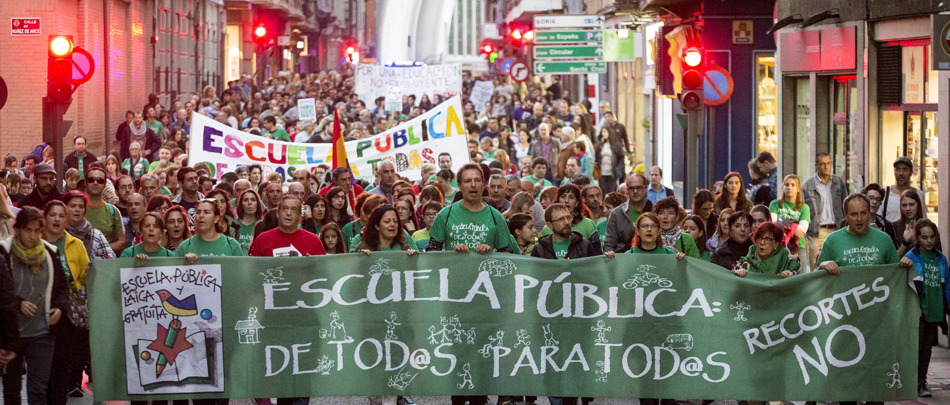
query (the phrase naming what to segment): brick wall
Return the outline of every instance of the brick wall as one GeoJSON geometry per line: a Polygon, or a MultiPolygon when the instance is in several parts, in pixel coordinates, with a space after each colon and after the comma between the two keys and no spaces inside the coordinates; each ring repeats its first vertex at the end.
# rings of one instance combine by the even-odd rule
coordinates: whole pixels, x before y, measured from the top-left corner
{"type": "Polygon", "coordinates": [[[114,132],[123,119],[126,110],[140,110],[147,100],[152,84],[152,61],[150,37],[154,2],[142,0],[134,0],[130,3],[120,0],[107,0],[105,6],[101,0],[1,0],[0,5],[0,74],[7,83],[10,94],[6,105],[0,112],[0,154],[14,153],[19,158],[42,142],[42,97],[46,95],[47,49],[48,35],[59,33],[72,34],[76,45],[88,51],[93,57],[96,67],[93,78],[78,88],[65,118],[75,120],[65,142],[64,155],[71,150],[71,138],[82,133],[89,141],[89,148],[99,156],[105,153],[105,137],[110,137],[111,145],[115,149],[114,132]],[[10,18],[28,18],[41,17],[41,36],[13,37],[8,32],[10,18]],[[107,97],[104,90],[106,79],[105,62],[109,64],[108,78],[110,89],[107,97]],[[106,50],[104,32],[108,32],[108,55],[106,50]],[[103,20],[104,12],[109,16],[107,27],[103,20]],[[109,106],[108,122],[105,114],[106,101],[109,106]]]}

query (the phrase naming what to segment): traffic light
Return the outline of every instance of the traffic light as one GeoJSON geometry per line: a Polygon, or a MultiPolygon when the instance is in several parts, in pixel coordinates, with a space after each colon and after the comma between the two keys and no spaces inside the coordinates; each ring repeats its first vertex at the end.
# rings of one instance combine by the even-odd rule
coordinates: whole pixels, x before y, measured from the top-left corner
{"type": "Polygon", "coordinates": [[[520,46],[531,43],[533,40],[535,35],[533,29],[529,26],[524,26],[521,25],[517,26],[512,26],[508,39],[511,45],[516,46],[520,46]]]}
{"type": "Polygon", "coordinates": [[[74,90],[72,77],[73,73],[73,53],[74,47],[72,36],[68,35],[49,35],[48,76],[48,89],[47,96],[50,102],[58,104],[64,104],[68,105],[71,101],[71,95],[74,90]]]}
{"type": "Polygon", "coordinates": [[[682,74],[682,84],[681,103],[684,111],[697,111],[701,110],[705,102],[703,92],[705,72],[704,56],[701,49],[693,47],[685,50],[682,57],[682,64],[684,67],[682,74]]]}
{"type": "Polygon", "coordinates": [[[354,63],[359,63],[360,57],[359,49],[357,44],[346,44],[344,50],[347,61],[354,63]]]}
{"type": "Polygon", "coordinates": [[[260,24],[254,29],[254,33],[253,31],[255,42],[259,45],[265,45],[267,38],[267,30],[264,24],[260,24]]]}
{"type": "Polygon", "coordinates": [[[489,42],[485,41],[481,44],[480,53],[484,55],[488,58],[489,63],[494,63],[498,56],[498,48],[493,44],[489,42]]]}

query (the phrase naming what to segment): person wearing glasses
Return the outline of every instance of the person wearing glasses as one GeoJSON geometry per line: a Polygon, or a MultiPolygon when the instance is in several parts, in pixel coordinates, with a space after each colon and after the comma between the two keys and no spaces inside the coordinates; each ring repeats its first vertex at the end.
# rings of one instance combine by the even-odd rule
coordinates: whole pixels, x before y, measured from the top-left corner
{"type": "Polygon", "coordinates": [[[784,235],[783,226],[775,222],[765,222],[756,229],[753,235],[754,244],[749,248],[748,255],[739,260],[747,264],[738,266],[732,271],[740,277],[745,277],[749,272],[753,272],[779,276],[785,278],[795,275],[800,266],[799,261],[790,257],[787,249],[781,245],[784,235]]]}
{"type": "Polygon", "coordinates": [[[438,214],[444,207],[442,204],[437,201],[431,201],[423,206],[423,221],[425,225],[424,229],[419,230],[412,234],[412,239],[416,244],[416,249],[422,251],[428,245],[430,238],[429,234],[435,219],[438,214]]]}
{"type": "MultiPolygon", "coordinates": [[[[663,246],[663,241],[661,235],[661,222],[658,216],[651,212],[646,212],[638,217],[635,226],[635,234],[631,243],[631,248],[628,253],[653,254],[674,254],[677,258],[681,260],[686,257],[685,253],[676,251],[670,248],[663,246]]],[[[615,252],[610,251],[605,253],[606,256],[611,258],[615,257],[615,252]]]]}
{"type": "Polygon", "coordinates": [[[628,177],[626,182],[628,201],[612,210],[607,221],[603,251],[607,251],[621,253],[629,250],[634,233],[633,225],[642,213],[653,211],[653,205],[646,197],[646,189],[649,182],[642,173],[634,173],[628,177]]]}
{"type": "Polygon", "coordinates": [[[120,211],[114,206],[103,200],[103,193],[108,181],[105,169],[98,166],[92,166],[85,173],[86,189],[88,198],[85,217],[93,227],[101,232],[109,243],[113,251],[118,256],[126,247],[124,224],[122,220],[120,211]]]}

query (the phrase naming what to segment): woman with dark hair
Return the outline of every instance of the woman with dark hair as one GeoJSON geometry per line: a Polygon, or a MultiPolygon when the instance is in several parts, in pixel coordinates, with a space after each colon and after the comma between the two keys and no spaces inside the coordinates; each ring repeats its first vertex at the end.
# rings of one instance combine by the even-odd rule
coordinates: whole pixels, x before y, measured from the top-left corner
{"type": "Polygon", "coordinates": [[[767,222],[760,225],[753,234],[754,245],[750,246],[747,256],[742,257],[737,264],[733,272],[740,277],[745,277],[748,272],[754,272],[780,276],[784,278],[790,277],[800,268],[799,260],[790,258],[788,250],[782,246],[782,241],[785,235],[784,227],[780,224],[775,222],[767,222]]]}
{"type": "Polygon", "coordinates": [[[162,216],[163,221],[166,227],[165,242],[164,246],[168,251],[175,252],[181,243],[192,236],[188,222],[189,216],[183,207],[176,205],[165,211],[162,216]]]}
{"type": "Polygon", "coordinates": [[[166,196],[159,194],[155,194],[148,202],[146,208],[146,212],[152,212],[156,213],[161,216],[165,211],[173,206],[170,198],[166,196]]]}
{"type": "Polygon", "coordinates": [[[396,198],[394,205],[400,218],[400,223],[403,224],[403,229],[411,235],[417,231],[416,218],[412,203],[403,198],[396,198]]]}
{"type": "MultiPolygon", "coordinates": [[[[5,365],[2,378],[5,403],[18,404],[22,402],[21,393],[24,368],[28,366],[27,381],[27,395],[29,404],[47,404],[47,388],[49,383],[54,355],[54,334],[63,330],[59,324],[67,313],[69,306],[69,288],[61,260],[53,245],[42,241],[45,224],[43,214],[35,207],[23,207],[17,215],[14,225],[16,232],[13,238],[2,241],[3,246],[9,253],[10,273],[13,279],[19,313],[19,326],[4,324],[3,328],[19,327],[20,344],[14,358],[5,365]]],[[[76,336],[62,336],[61,340],[76,336]]]]}
{"type": "Polygon", "coordinates": [[[716,264],[728,270],[732,270],[740,258],[748,252],[753,243],[751,239],[752,230],[751,225],[753,220],[750,214],[743,212],[736,212],[728,217],[727,222],[730,229],[730,238],[725,241],[712,255],[710,259],[711,263],[716,264]]]}
{"type": "Polygon", "coordinates": [[[901,194],[900,205],[900,216],[898,221],[892,222],[893,227],[899,243],[898,248],[898,255],[902,257],[916,244],[915,235],[915,227],[918,220],[926,219],[924,206],[920,199],[916,189],[910,189],[905,191],[901,194]]]}
{"type": "Polygon", "coordinates": [[[302,228],[318,236],[320,236],[325,225],[332,223],[329,219],[327,207],[327,202],[323,197],[316,193],[314,193],[307,196],[305,200],[305,205],[309,207],[310,217],[303,220],[302,228]]]}
{"type": "Polygon", "coordinates": [[[715,233],[718,226],[719,215],[715,211],[715,196],[711,191],[704,189],[699,189],[694,195],[692,203],[692,214],[698,216],[703,221],[706,237],[709,238],[715,233]]]}
{"type": "Polygon", "coordinates": [[[62,200],[66,207],[66,232],[80,240],[85,248],[87,253],[88,258],[92,261],[106,259],[111,259],[116,257],[114,252],[105,236],[88,221],[85,218],[88,199],[86,195],[78,191],[70,191],[63,196],[62,200]]]}
{"type": "MultiPolygon", "coordinates": [[[[86,284],[87,272],[90,261],[82,242],[65,231],[66,225],[66,206],[61,201],[51,200],[43,209],[45,224],[43,231],[43,240],[56,247],[59,259],[64,268],[66,282],[69,288],[70,299],[82,299],[81,291],[86,284]]],[[[67,393],[75,389],[82,380],[82,365],[88,353],[88,345],[82,346],[88,341],[88,336],[83,339],[77,338],[83,334],[88,335],[88,330],[81,330],[68,319],[60,324],[56,336],[49,390],[52,397],[63,399],[59,402],[64,404],[67,393]]]]}
{"type": "Polygon", "coordinates": [[[402,224],[396,208],[388,204],[383,204],[375,209],[370,216],[368,222],[362,231],[361,240],[354,250],[369,255],[374,251],[406,251],[409,256],[414,255],[417,251],[412,248],[412,243],[406,239],[402,224]]]}
{"type": "Polygon", "coordinates": [[[679,213],[680,207],[676,198],[671,196],[660,199],[653,206],[653,212],[657,215],[660,225],[660,231],[663,246],[684,253],[688,256],[696,258],[700,258],[700,254],[695,242],[690,234],[683,232],[679,225],[679,213]]]}
{"type": "Polygon", "coordinates": [[[699,253],[699,258],[705,261],[709,261],[712,254],[708,249],[706,245],[706,234],[702,219],[695,215],[690,215],[683,221],[682,232],[690,235],[699,253]]]}
{"type": "Polygon", "coordinates": [[[246,252],[236,240],[223,234],[226,228],[221,219],[223,215],[218,202],[211,200],[205,199],[199,201],[195,207],[195,226],[197,234],[181,243],[175,253],[176,257],[184,257],[189,264],[194,264],[199,257],[222,256],[245,256],[246,252]]]}
{"type": "Polygon", "coordinates": [[[219,210],[222,214],[220,218],[221,225],[223,226],[223,233],[226,235],[236,239],[236,235],[232,235],[232,224],[234,220],[234,214],[230,202],[230,195],[224,190],[215,188],[205,194],[205,199],[210,199],[215,201],[218,206],[219,210]]]}
{"type": "Polygon", "coordinates": [[[723,190],[717,197],[715,203],[715,212],[718,213],[727,208],[731,208],[736,211],[746,212],[750,212],[753,205],[751,201],[747,198],[745,189],[741,175],[737,172],[731,172],[724,177],[723,184],[723,190]]]}
{"type": "MultiPolygon", "coordinates": [[[[913,280],[919,299],[921,313],[919,322],[918,393],[919,397],[931,397],[932,394],[926,384],[927,375],[932,353],[932,347],[937,345],[938,329],[946,321],[944,310],[950,302],[950,289],[947,284],[950,274],[946,257],[941,251],[939,231],[936,225],[927,218],[917,220],[914,226],[914,234],[915,246],[909,250],[900,262],[902,267],[913,267],[917,273],[913,280]]],[[[907,190],[915,195],[915,190],[907,190]]]]}
{"type": "Polygon", "coordinates": [[[170,257],[175,254],[169,251],[161,246],[160,243],[165,232],[165,226],[162,217],[156,213],[152,212],[147,212],[139,221],[139,229],[141,236],[141,242],[124,250],[120,257],[133,257],[140,261],[146,261],[152,257],[170,257]]]}
{"type": "MultiPolygon", "coordinates": [[[[569,183],[558,187],[555,197],[556,202],[564,205],[571,211],[572,215],[571,230],[580,234],[583,238],[588,240],[597,255],[602,254],[602,247],[596,225],[590,218],[591,214],[581,196],[581,190],[575,185],[569,183]]],[[[542,230],[541,235],[542,237],[553,233],[549,226],[546,225],[542,230]]]]}
{"type": "Polygon", "coordinates": [[[341,187],[333,186],[328,191],[325,197],[328,203],[328,220],[337,224],[342,227],[353,220],[347,212],[347,191],[341,187]]]}
{"type": "Polygon", "coordinates": [[[419,108],[423,111],[421,112],[426,112],[432,109],[433,108],[433,104],[430,100],[427,94],[424,93],[421,97],[420,99],[419,108]]]}
{"type": "Polygon", "coordinates": [[[522,213],[520,214],[515,214],[509,219],[508,223],[509,231],[512,236],[512,249],[524,256],[530,256],[536,242],[537,237],[537,233],[535,229],[535,220],[528,214],[522,213]]]}
{"type": "Polygon", "coordinates": [[[238,241],[245,250],[248,250],[253,239],[255,226],[261,221],[264,216],[263,209],[259,196],[253,189],[247,189],[238,196],[236,209],[237,217],[230,223],[232,237],[238,241]]]}
{"type": "Polygon", "coordinates": [[[337,224],[330,222],[323,226],[320,232],[320,238],[327,254],[342,254],[346,253],[343,241],[343,237],[341,229],[337,224]]]}
{"type": "Polygon", "coordinates": [[[275,228],[279,226],[278,214],[278,210],[274,209],[275,210],[267,210],[264,214],[262,220],[257,223],[254,227],[252,238],[252,240],[257,238],[261,234],[265,232],[275,228]]]}

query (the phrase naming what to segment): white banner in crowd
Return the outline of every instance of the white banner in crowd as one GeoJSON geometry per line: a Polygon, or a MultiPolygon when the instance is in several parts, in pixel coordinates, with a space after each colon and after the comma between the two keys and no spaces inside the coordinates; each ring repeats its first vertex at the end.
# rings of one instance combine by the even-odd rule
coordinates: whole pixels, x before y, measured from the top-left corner
{"type": "Polygon", "coordinates": [[[486,110],[486,103],[491,101],[494,89],[493,81],[476,81],[469,99],[473,104],[476,111],[483,112],[486,110]]]}
{"type": "Polygon", "coordinates": [[[462,68],[460,64],[448,64],[424,66],[402,67],[389,67],[366,64],[358,64],[355,71],[355,91],[368,108],[373,108],[375,101],[378,97],[385,97],[389,88],[393,86],[398,86],[406,96],[415,94],[417,106],[423,95],[427,95],[431,101],[434,95],[440,95],[445,99],[462,93],[462,68]]]}
{"type": "MultiPolygon", "coordinates": [[[[420,167],[426,163],[437,164],[439,153],[448,152],[453,158],[453,170],[457,171],[463,164],[469,162],[467,140],[464,134],[460,96],[455,96],[418,117],[378,135],[345,143],[349,162],[355,176],[373,182],[376,165],[385,160],[393,162],[397,173],[414,181],[421,179],[420,167]]],[[[189,151],[189,160],[192,164],[196,162],[207,162],[214,168],[217,178],[239,166],[257,164],[262,166],[264,176],[272,172],[281,173],[288,182],[293,171],[299,169],[310,169],[322,164],[331,165],[332,143],[289,143],[251,134],[231,128],[203,115],[193,113],[189,151]]]]}

